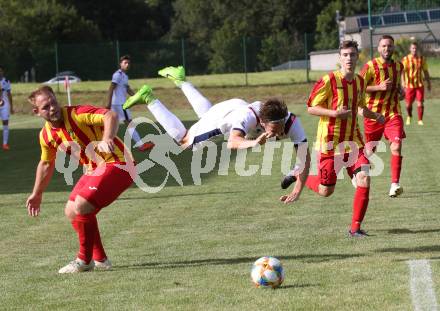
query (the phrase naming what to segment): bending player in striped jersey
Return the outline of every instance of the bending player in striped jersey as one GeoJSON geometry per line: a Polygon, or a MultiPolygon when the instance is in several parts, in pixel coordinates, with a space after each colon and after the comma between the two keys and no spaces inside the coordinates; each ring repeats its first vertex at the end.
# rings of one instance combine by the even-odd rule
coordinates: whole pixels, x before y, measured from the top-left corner
{"type": "Polygon", "coordinates": [[[426,58],[419,54],[417,42],[412,42],[410,46],[410,54],[406,56],[401,60],[404,67],[404,70],[402,74],[402,85],[405,89],[405,97],[407,113],[408,115],[406,121],[407,126],[411,124],[412,112],[412,105],[415,99],[417,100],[418,122],[419,125],[423,125],[424,99],[424,79],[427,83],[427,88],[429,92],[431,88],[430,76],[428,70],[428,65],[426,61],[426,58]]]}
{"type": "Polygon", "coordinates": [[[80,163],[87,167],[88,171],[78,180],[71,193],[65,207],[65,214],[78,234],[79,244],[79,251],[75,260],[59,270],[59,273],[74,273],[93,270],[94,267],[102,269],[111,269],[111,264],[104,250],[100,236],[96,215],[100,210],[110,204],[133,183],[132,177],[135,173],[133,159],[129,151],[116,135],[118,127],[118,119],[117,114],[107,109],[90,106],[82,106],[60,107],[53,91],[49,86],[43,86],[32,93],[29,98],[34,113],[43,118],[46,122],[40,133],[41,158],[37,168],[34,188],[26,203],[29,216],[39,216],[42,196],[53,175],[58,148],[79,157],[80,163]]]}
{"type": "Polygon", "coordinates": [[[179,67],[168,67],[159,71],[159,75],[166,77],[173,81],[182,91],[198,116],[199,120],[187,130],[180,120],[173,114],[154,96],[150,87],[145,85],[138,93],[128,99],[122,108],[126,109],[138,103],[147,104],[148,109],[171,137],[183,148],[196,148],[203,145],[206,140],[219,135],[228,135],[228,148],[235,149],[245,149],[265,144],[269,138],[289,138],[294,143],[302,163],[298,163],[293,173],[298,177],[298,181],[289,195],[283,196],[279,199],[286,203],[292,202],[298,199],[303,188],[308,174],[310,158],[308,149],[306,136],[298,117],[288,111],[286,105],[278,99],[272,98],[263,103],[258,101],[250,104],[241,99],[230,99],[214,105],[206,98],[190,83],[186,81],[184,67],[179,67]],[[250,139],[246,136],[259,128],[262,129],[262,133],[255,139],[250,139]]]}
{"type": "MultiPolygon", "coordinates": [[[[399,62],[395,62],[392,58],[395,49],[393,36],[383,35],[379,41],[378,45],[378,49],[380,56],[366,63],[360,73],[364,78],[366,86],[366,102],[369,109],[375,112],[382,114],[385,118],[385,124],[380,124],[374,120],[364,119],[364,125],[365,135],[367,143],[380,141],[383,134],[390,143],[391,155],[391,184],[389,194],[390,197],[395,197],[401,194],[404,190],[399,184],[402,164],[402,141],[406,136],[405,134],[399,99],[401,95],[401,86],[400,82],[403,69],[403,64],[399,62]]],[[[367,152],[373,152],[374,148],[370,149],[371,144],[367,144],[368,148],[367,152]]]]}
{"type": "Polygon", "coordinates": [[[369,110],[364,103],[364,79],[354,72],[358,58],[358,46],[356,41],[342,41],[339,50],[341,69],[326,75],[317,82],[312,91],[307,104],[309,114],[321,117],[318,126],[316,148],[319,152],[318,159],[318,176],[309,175],[306,186],[323,197],[329,196],[334,192],[338,172],[345,166],[350,177],[355,176],[356,184],[357,185],[353,202],[353,211],[351,227],[348,234],[353,237],[361,237],[368,235],[360,228],[367,209],[369,200],[370,178],[368,174],[369,162],[364,153],[364,144],[357,120],[357,114],[376,121],[380,123],[384,123],[384,117],[380,114],[369,110]]]}

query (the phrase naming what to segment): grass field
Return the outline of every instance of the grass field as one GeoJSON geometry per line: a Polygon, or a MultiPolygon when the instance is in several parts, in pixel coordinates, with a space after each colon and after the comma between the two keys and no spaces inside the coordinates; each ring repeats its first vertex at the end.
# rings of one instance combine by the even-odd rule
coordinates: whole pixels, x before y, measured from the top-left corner
{"type": "MultiPolygon", "coordinates": [[[[33,187],[34,171],[39,158],[38,130],[42,123],[38,118],[23,113],[11,117],[11,152],[0,152],[2,171],[0,182],[0,217],[2,221],[0,232],[0,309],[9,310],[330,310],[413,310],[411,299],[408,260],[429,259],[432,267],[432,279],[437,290],[440,284],[440,216],[438,212],[440,173],[437,168],[440,125],[436,120],[440,112],[440,96],[434,91],[427,97],[425,127],[414,125],[406,128],[407,136],[404,146],[404,161],[401,183],[406,191],[400,198],[388,199],[389,179],[389,151],[379,154],[386,166],[382,175],[373,178],[369,209],[363,226],[372,235],[364,239],[349,239],[346,235],[351,218],[351,207],[354,190],[347,178],[339,181],[333,197],[320,198],[306,188],[299,201],[287,207],[276,200],[284,192],[279,189],[281,153],[275,153],[271,174],[240,178],[234,169],[234,155],[227,176],[218,176],[218,164],[213,171],[202,176],[202,185],[194,187],[189,167],[192,153],[186,152],[174,158],[182,174],[185,186],[180,188],[172,178],[163,190],[154,194],[145,193],[134,187],[125,192],[118,201],[103,210],[98,217],[106,250],[114,265],[114,271],[86,273],[77,275],[57,275],[58,269],[72,259],[77,251],[76,236],[62,213],[70,189],[59,172],[55,175],[44,197],[41,217],[33,218],[26,216],[25,201],[33,187]],[[264,255],[276,256],[281,260],[286,271],[286,279],[282,287],[276,290],[257,290],[250,283],[250,271],[253,261],[264,255]]],[[[298,85],[259,86],[230,88],[210,87],[202,91],[215,101],[236,96],[250,100],[275,95],[284,97],[291,110],[301,116],[310,141],[315,137],[317,119],[305,115],[304,100],[311,87],[310,83],[298,85]]],[[[187,123],[193,122],[196,115],[187,107],[178,90],[159,88],[157,93],[187,123]]],[[[98,102],[106,93],[92,88],[74,96],[76,102],[98,102]]],[[[163,180],[165,172],[157,167],[142,174],[143,180],[151,185],[159,185],[163,180]]],[[[261,165],[262,154],[248,152],[247,165],[261,165]]],[[[142,108],[136,108],[135,116],[147,115],[142,108]]],[[[149,155],[134,153],[139,162],[149,155]]],[[[434,89],[440,89],[440,84],[435,81],[434,89]]],[[[17,100],[17,105],[27,106],[17,100]]]]}

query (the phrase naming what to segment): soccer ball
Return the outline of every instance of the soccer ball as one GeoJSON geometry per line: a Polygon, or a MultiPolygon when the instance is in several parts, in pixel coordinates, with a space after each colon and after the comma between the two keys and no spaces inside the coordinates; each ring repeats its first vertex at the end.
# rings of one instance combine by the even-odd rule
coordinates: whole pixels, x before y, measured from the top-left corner
{"type": "Polygon", "coordinates": [[[277,258],[273,257],[262,257],[254,262],[251,273],[251,277],[252,281],[257,287],[268,288],[276,288],[281,285],[284,280],[284,270],[281,263],[277,258]]]}

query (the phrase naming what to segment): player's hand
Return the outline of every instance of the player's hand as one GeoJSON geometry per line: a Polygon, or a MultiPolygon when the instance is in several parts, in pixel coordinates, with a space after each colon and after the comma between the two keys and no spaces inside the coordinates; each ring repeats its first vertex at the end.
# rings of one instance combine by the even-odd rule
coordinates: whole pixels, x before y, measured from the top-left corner
{"type": "Polygon", "coordinates": [[[4,100],[2,99],[0,99],[0,106],[1,108],[4,104],[4,100]]]}
{"type": "Polygon", "coordinates": [[[381,82],[378,86],[379,86],[379,90],[382,91],[386,91],[391,89],[392,87],[392,82],[390,78],[387,79],[381,82]]]}
{"type": "Polygon", "coordinates": [[[297,201],[299,199],[300,193],[294,189],[290,194],[281,196],[279,200],[285,204],[288,204],[297,201]]]}
{"type": "Polygon", "coordinates": [[[257,138],[255,141],[256,141],[256,145],[264,145],[266,143],[267,139],[271,137],[272,136],[268,133],[265,132],[263,133],[258,137],[257,138]]]}
{"type": "Polygon", "coordinates": [[[385,118],[382,114],[378,113],[376,113],[376,121],[380,124],[384,124],[385,122],[385,118]]]}
{"type": "Polygon", "coordinates": [[[40,207],[42,199],[42,195],[40,194],[31,194],[28,198],[26,202],[26,206],[28,211],[28,215],[34,217],[38,216],[40,212],[40,207]]]}
{"type": "Polygon", "coordinates": [[[334,116],[335,118],[339,118],[343,120],[344,120],[350,117],[352,113],[352,111],[350,110],[346,110],[344,107],[343,109],[335,111],[334,116]]]}
{"type": "Polygon", "coordinates": [[[106,153],[110,153],[114,151],[115,149],[115,145],[112,139],[106,139],[101,141],[100,141],[97,146],[98,151],[101,152],[106,153]]]}

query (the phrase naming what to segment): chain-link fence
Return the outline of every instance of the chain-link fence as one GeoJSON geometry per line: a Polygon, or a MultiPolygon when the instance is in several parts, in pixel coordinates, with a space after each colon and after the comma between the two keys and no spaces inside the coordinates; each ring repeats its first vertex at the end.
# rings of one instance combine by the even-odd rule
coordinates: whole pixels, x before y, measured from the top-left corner
{"type": "MultiPolygon", "coordinates": [[[[308,54],[313,46],[313,35],[306,35],[302,38],[297,39],[284,35],[264,39],[242,36],[230,39],[214,49],[185,39],[169,42],[126,42],[120,41],[88,43],[79,44],[58,42],[47,46],[41,46],[29,52],[27,61],[28,65],[26,72],[14,72],[8,71],[8,76],[23,81],[33,81],[42,82],[54,77],[57,73],[65,71],[74,71],[82,80],[108,80],[113,72],[118,68],[119,56],[129,54],[131,58],[130,78],[139,78],[156,77],[159,69],[171,65],[184,65],[188,75],[200,75],[212,73],[247,73],[273,70],[294,69],[308,71],[308,54]]],[[[15,66],[9,66],[13,68],[22,68],[15,66]]]]}

